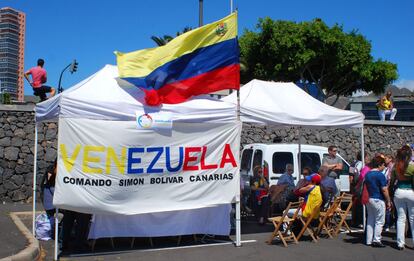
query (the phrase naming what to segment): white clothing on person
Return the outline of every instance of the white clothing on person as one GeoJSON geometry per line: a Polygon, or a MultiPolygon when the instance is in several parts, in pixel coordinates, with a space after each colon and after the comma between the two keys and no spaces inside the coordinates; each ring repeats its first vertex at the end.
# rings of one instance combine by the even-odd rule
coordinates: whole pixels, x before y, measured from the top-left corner
{"type": "Polygon", "coordinates": [[[385,223],[385,214],[386,212],[385,203],[382,199],[369,198],[368,204],[366,205],[367,209],[367,214],[366,240],[366,244],[371,246],[372,242],[381,243],[381,235],[383,227],[385,223]]]}
{"type": "MultiPolygon", "coordinates": [[[[397,243],[399,247],[404,247],[405,243],[405,238],[406,214],[406,210],[408,213],[408,219],[410,224],[411,230],[412,235],[414,235],[414,190],[410,189],[403,189],[399,188],[395,190],[394,201],[397,212],[397,243]]],[[[414,244],[414,238],[413,241],[414,244]]]]}
{"type": "Polygon", "coordinates": [[[378,109],[378,114],[381,121],[385,121],[385,117],[386,115],[390,115],[390,120],[394,120],[397,113],[397,109],[395,108],[394,108],[390,110],[384,110],[378,109]]]}

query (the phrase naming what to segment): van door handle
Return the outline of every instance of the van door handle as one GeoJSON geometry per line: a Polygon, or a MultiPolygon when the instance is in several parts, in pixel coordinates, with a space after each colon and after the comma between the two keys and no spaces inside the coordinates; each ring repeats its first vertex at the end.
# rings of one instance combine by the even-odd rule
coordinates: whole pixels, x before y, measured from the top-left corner
{"type": "Polygon", "coordinates": [[[269,179],[274,180],[276,180],[280,178],[278,177],[272,177],[269,179]]]}

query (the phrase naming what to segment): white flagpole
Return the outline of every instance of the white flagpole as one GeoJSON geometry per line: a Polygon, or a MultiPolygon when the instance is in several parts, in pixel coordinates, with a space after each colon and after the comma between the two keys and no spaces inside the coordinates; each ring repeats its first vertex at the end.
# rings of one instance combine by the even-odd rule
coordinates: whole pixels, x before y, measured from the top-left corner
{"type": "MultiPolygon", "coordinates": [[[[241,247],[241,210],[240,193],[239,195],[236,199],[236,247],[241,247]]],[[[236,107],[237,112],[236,113],[237,117],[237,121],[240,122],[240,92],[238,88],[237,90],[237,109],[236,107]]],[[[230,0],[230,14],[233,13],[234,9],[233,4],[233,0],[230,0]]],[[[237,183],[237,190],[241,191],[240,190],[240,176],[237,183]]]]}
{"type": "Polygon", "coordinates": [[[34,154],[33,173],[33,182],[32,186],[33,190],[32,197],[33,202],[32,217],[32,231],[34,238],[35,236],[35,223],[36,203],[36,193],[37,181],[36,183],[37,177],[37,150],[38,138],[37,123],[35,118],[35,131],[34,150],[34,154]]]}
{"type": "MultiPolygon", "coordinates": [[[[364,167],[365,164],[365,160],[364,137],[364,127],[361,127],[361,160],[364,167]]],[[[363,207],[363,226],[365,232],[366,226],[366,208],[364,204],[363,207]]]]}
{"type": "MultiPolygon", "coordinates": [[[[240,197],[240,193],[239,191],[239,195],[236,199],[236,247],[240,247],[241,245],[241,206],[240,197]]],[[[241,91],[237,90],[237,121],[240,122],[240,92],[241,91]]],[[[238,178],[237,187],[238,185],[237,190],[241,191],[240,190],[240,177],[238,178]]],[[[240,171],[239,174],[240,176],[240,171]]]]}
{"type": "Polygon", "coordinates": [[[58,240],[58,222],[59,224],[58,216],[59,210],[60,209],[56,208],[55,215],[55,236],[54,241],[55,239],[54,246],[54,260],[58,260],[58,240]]]}

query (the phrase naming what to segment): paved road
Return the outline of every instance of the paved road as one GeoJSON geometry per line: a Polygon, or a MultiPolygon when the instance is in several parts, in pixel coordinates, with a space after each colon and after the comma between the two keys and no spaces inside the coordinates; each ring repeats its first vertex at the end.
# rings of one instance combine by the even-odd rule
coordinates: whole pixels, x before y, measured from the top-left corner
{"type": "MultiPolygon", "coordinates": [[[[401,251],[394,248],[394,241],[392,238],[396,233],[389,233],[385,234],[384,241],[387,247],[383,249],[377,249],[366,246],[362,244],[362,233],[356,233],[352,235],[343,234],[336,239],[328,239],[322,238],[318,243],[314,243],[308,240],[302,241],[297,245],[293,244],[286,248],[279,244],[269,245],[265,243],[273,227],[269,224],[263,227],[250,223],[243,224],[242,241],[254,241],[245,243],[241,247],[237,248],[230,243],[223,245],[206,244],[195,246],[192,237],[187,237],[183,239],[183,248],[176,248],[176,238],[172,238],[154,239],[154,246],[152,249],[147,239],[141,239],[136,242],[134,249],[130,249],[130,239],[115,239],[115,249],[111,248],[109,239],[101,239],[97,241],[96,250],[98,252],[93,253],[89,251],[79,255],[73,253],[62,257],[61,260],[141,260],[168,261],[195,260],[199,261],[206,260],[232,260],[236,261],[245,260],[262,260],[266,261],[273,260],[283,261],[302,260],[315,260],[320,261],[324,260],[347,261],[387,261],[394,260],[403,261],[414,260],[414,249],[408,249],[401,251]],[[255,234],[254,230],[260,232],[255,234]]],[[[44,244],[46,251],[46,255],[51,258],[53,254],[52,242],[48,242],[44,244]]],[[[234,240],[235,236],[230,236],[234,240]]]]}
{"type": "MultiPolygon", "coordinates": [[[[10,212],[14,212],[27,211],[31,210],[31,205],[27,204],[17,204],[7,203],[5,204],[0,204],[0,245],[1,243],[0,252],[0,259],[5,257],[10,256],[19,252],[25,248],[27,244],[27,240],[21,233],[16,226],[12,220],[9,215],[10,212]]],[[[31,225],[30,227],[31,231],[31,225]]]]}
{"type": "MultiPolygon", "coordinates": [[[[324,260],[347,261],[378,261],[382,260],[386,261],[395,260],[401,261],[408,260],[412,261],[414,257],[414,250],[410,249],[399,251],[389,246],[383,249],[376,249],[360,244],[361,238],[357,236],[342,235],[338,238],[333,240],[327,239],[322,239],[317,243],[313,243],[309,241],[302,241],[297,245],[290,245],[287,249],[280,245],[268,245],[264,243],[269,233],[260,233],[255,234],[244,235],[242,240],[257,240],[256,242],[250,243],[245,243],[242,247],[237,248],[232,245],[218,245],[189,248],[158,250],[131,250],[120,253],[114,253],[103,255],[97,253],[92,256],[76,256],[76,255],[64,257],[60,260],[141,260],[168,261],[195,260],[199,261],[204,260],[238,260],[262,260],[266,261],[273,260],[283,261],[302,260],[316,260],[320,261],[324,260]]],[[[386,238],[385,243],[388,245],[392,244],[391,238],[386,238]]]]}
{"type": "MultiPolygon", "coordinates": [[[[130,249],[130,239],[114,239],[115,249],[112,249],[109,239],[101,239],[97,241],[94,254],[89,250],[80,254],[71,252],[61,257],[61,260],[161,260],[171,261],[180,260],[212,260],[216,261],[223,260],[267,260],[289,261],[296,260],[314,260],[321,261],[325,260],[346,261],[389,261],[393,260],[397,261],[414,260],[414,252],[413,248],[402,251],[395,249],[393,237],[396,233],[385,233],[384,242],[388,247],[381,249],[376,249],[362,245],[362,234],[356,233],[352,235],[342,234],[336,239],[321,239],[317,244],[309,241],[301,241],[298,245],[292,244],[286,249],[281,244],[269,245],[264,243],[272,230],[271,225],[259,226],[251,222],[244,222],[242,226],[242,240],[251,242],[244,243],[242,247],[237,248],[230,243],[223,245],[204,244],[196,247],[192,237],[183,237],[181,248],[176,248],[177,238],[153,238],[154,247],[150,246],[148,239],[136,239],[134,247],[130,249]]],[[[30,210],[30,206],[20,205],[2,205],[0,209],[0,222],[3,233],[0,233],[2,244],[0,257],[4,257],[6,253],[11,254],[24,247],[26,242],[12,222],[7,213],[14,210],[19,211],[30,210]]],[[[45,260],[53,260],[53,241],[41,242],[44,249],[45,260]]],[[[30,228],[30,215],[21,220],[30,228]]],[[[412,247],[411,238],[408,242],[412,247]]],[[[210,243],[214,241],[205,240],[210,243]]]]}

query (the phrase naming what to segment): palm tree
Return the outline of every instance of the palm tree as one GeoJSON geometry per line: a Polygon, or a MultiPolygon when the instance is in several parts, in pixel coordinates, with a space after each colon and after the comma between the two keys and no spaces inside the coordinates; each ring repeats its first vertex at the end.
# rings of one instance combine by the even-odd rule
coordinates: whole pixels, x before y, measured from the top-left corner
{"type": "Polygon", "coordinates": [[[168,35],[164,35],[163,37],[151,36],[151,38],[158,46],[162,46],[167,44],[167,43],[173,39],[174,38],[168,35]]]}
{"type": "MultiPolygon", "coordinates": [[[[163,37],[151,36],[151,38],[158,46],[162,46],[165,45],[173,39],[175,38],[169,35],[164,35],[163,37]]],[[[177,32],[176,35],[177,36],[181,35],[182,34],[192,30],[192,28],[190,27],[185,27],[181,32],[177,32]]]]}

